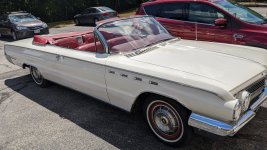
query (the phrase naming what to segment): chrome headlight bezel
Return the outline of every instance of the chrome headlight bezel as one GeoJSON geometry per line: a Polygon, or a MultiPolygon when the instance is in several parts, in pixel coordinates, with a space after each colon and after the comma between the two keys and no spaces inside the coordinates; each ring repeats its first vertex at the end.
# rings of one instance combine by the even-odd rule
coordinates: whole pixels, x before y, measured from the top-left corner
{"type": "Polygon", "coordinates": [[[235,121],[236,121],[240,118],[242,111],[242,107],[240,101],[241,100],[237,100],[237,102],[234,108],[233,119],[235,121]]]}
{"type": "Polygon", "coordinates": [[[43,28],[47,28],[49,26],[45,23],[43,23],[42,26],[43,28]]]}
{"type": "Polygon", "coordinates": [[[244,90],[242,91],[237,94],[237,98],[240,102],[242,109],[243,112],[248,110],[251,100],[251,93],[247,92],[249,91],[244,90]]]}

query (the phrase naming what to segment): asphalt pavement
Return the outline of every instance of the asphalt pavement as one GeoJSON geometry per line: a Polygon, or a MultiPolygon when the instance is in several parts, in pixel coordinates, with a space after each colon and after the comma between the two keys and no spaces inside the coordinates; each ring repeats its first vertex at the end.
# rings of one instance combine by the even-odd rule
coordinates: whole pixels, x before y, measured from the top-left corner
{"type": "MultiPolygon", "coordinates": [[[[78,149],[174,149],[158,141],[155,136],[151,133],[140,115],[133,115],[99,101],[95,99],[80,93],[61,86],[54,84],[47,88],[41,88],[35,85],[31,79],[28,70],[24,70],[9,63],[4,57],[3,45],[8,39],[1,38],[0,41],[0,150],[5,149],[78,149]]],[[[217,149],[225,150],[232,149],[259,149],[257,150],[267,149],[267,103],[265,102],[255,118],[236,135],[233,137],[228,137],[220,139],[215,139],[197,135],[193,138],[191,144],[178,149],[217,149]]],[[[54,28],[49,31],[53,34],[65,32],[78,31],[85,31],[88,27],[69,25],[62,28],[54,28]]],[[[263,13],[267,9],[263,8],[263,13]]]]}
{"type": "Polygon", "coordinates": [[[250,7],[251,9],[259,13],[263,16],[267,18],[267,7],[250,7]]]}

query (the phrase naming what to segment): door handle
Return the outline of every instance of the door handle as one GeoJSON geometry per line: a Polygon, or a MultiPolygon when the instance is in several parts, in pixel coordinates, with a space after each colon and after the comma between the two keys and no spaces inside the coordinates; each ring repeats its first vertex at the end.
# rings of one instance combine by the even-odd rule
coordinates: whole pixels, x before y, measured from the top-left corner
{"type": "Polygon", "coordinates": [[[244,35],[242,34],[234,34],[233,37],[236,41],[236,39],[240,39],[244,38],[244,35]]]}

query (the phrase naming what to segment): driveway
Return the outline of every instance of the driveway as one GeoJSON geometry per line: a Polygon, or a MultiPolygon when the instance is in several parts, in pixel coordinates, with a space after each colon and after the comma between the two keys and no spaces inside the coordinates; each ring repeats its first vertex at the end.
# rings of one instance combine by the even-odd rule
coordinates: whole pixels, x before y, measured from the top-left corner
{"type": "MultiPolygon", "coordinates": [[[[8,39],[0,39],[0,149],[96,149],[174,149],[159,142],[149,130],[140,115],[132,115],[80,93],[58,85],[54,84],[47,88],[40,88],[35,85],[28,74],[28,70],[23,70],[7,62],[4,57],[3,44],[8,39]]],[[[223,150],[234,149],[259,149],[257,150],[267,149],[267,103],[264,103],[255,119],[242,129],[236,136],[219,139],[205,137],[196,135],[190,144],[179,149],[219,149],[223,150]]],[[[72,31],[83,31],[88,27],[78,27],[71,25],[62,28],[57,28],[51,29],[51,34],[72,31]]]]}

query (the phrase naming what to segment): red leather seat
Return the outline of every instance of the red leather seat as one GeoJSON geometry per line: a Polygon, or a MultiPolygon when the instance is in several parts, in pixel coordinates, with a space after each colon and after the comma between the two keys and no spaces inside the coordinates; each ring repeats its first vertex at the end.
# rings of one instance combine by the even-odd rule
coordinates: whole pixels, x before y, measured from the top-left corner
{"type": "MultiPolygon", "coordinates": [[[[95,43],[88,43],[90,44],[85,44],[80,46],[75,49],[79,50],[84,51],[96,52],[95,45],[95,43]]],[[[101,43],[100,42],[96,42],[97,48],[97,50],[103,50],[103,47],[101,43]]]]}
{"type": "Polygon", "coordinates": [[[80,46],[75,49],[79,50],[84,51],[96,52],[95,48],[95,44],[93,43],[89,43],[91,44],[85,44],[80,46]]]}
{"type": "Polygon", "coordinates": [[[57,40],[54,44],[57,46],[68,48],[74,49],[80,45],[77,40],[76,38],[72,37],[67,37],[69,38],[65,38],[57,40]]]}
{"type": "Polygon", "coordinates": [[[118,45],[131,41],[130,39],[129,39],[125,36],[121,36],[119,37],[118,37],[111,39],[107,41],[110,48],[111,49],[113,48],[111,47],[118,45]]]}
{"type": "Polygon", "coordinates": [[[93,43],[94,41],[94,35],[95,34],[92,33],[83,35],[82,34],[83,42],[88,44],[90,43],[93,43]]]}

